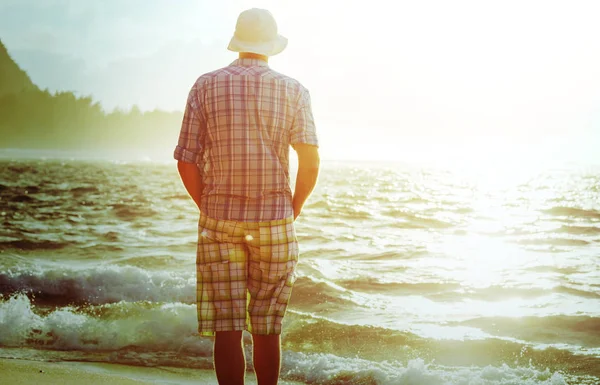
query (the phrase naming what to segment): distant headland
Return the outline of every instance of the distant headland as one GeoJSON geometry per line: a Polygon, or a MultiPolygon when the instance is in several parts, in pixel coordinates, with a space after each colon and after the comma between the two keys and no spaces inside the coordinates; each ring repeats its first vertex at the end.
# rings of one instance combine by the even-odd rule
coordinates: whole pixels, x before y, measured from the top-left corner
{"type": "Polygon", "coordinates": [[[169,112],[158,110],[143,112],[135,106],[128,111],[119,110],[105,111],[101,105],[89,96],[77,97],[73,92],[63,91],[53,93],[39,88],[11,57],[0,39],[0,149],[18,149],[106,151],[147,151],[154,154],[170,152],[174,148],[181,122],[182,112],[169,112]]]}

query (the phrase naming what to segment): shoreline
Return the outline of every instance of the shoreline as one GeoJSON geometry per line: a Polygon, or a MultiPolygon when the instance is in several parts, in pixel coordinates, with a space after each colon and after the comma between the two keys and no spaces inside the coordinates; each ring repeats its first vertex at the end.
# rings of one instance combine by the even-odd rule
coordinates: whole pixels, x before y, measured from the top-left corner
{"type": "MultiPolygon", "coordinates": [[[[22,359],[0,358],[0,371],[3,383],[14,385],[20,385],[41,383],[49,385],[78,385],[84,383],[88,385],[100,385],[104,384],[121,385],[166,384],[217,384],[216,377],[213,370],[201,369],[193,369],[169,367],[142,367],[111,363],[105,363],[70,361],[59,361],[53,362],[28,360],[22,359]]],[[[246,384],[256,384],[256,379],[253,372],[246,372],[246,384]]],[[[303,383],[279,380],[281,385],[299,385],[303,383]]]]}

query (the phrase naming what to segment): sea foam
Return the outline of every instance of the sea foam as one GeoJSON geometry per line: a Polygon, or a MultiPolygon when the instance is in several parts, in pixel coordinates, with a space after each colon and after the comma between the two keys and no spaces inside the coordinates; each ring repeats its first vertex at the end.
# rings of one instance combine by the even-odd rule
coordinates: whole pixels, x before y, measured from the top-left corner
{"type": "Polygon", "coordinates": [[[62,350],[82,350],[86,351],[105,350],[116,350],[128,347],[136,347],[145,350],[180,350],[192,341],[188,337],[195,335],[197,324],[195,306],[178,303],[161,305],[145,303],[140,304],[124,303],[105,305],[89,308],[84,311],[69,307],[58,308],[44,315],[37,314],[34,306],[26,295],[15,295],[0,303],[0,345],[12,347],[37,346],[62,350]]]}
{"type": "MultiPolygon", "coordinates": [[[[118,303],[97,306],[84,312],[71,307],[63,307],[46,314],[39,314],[27,296],[19,294],[0,302],[0,345],[4,347],[41,347],[61,351],[78,351],[82,353],[78,360],[100,361],[144,365],[159,365],[206,368],[209,358],[212,354],[212,340],[196,335],[196,314],[194,306],[185,304],[118,303]],[[105,352],[103,356],[91,355],[84,353],[105,352]]],[[[490,366],[484,367],[446,367],[426,363],[421,359],[411,360],[404,364],[396,361],[375,362],[355,357],[342,357],[326,353],[309,353],[284,351],[282,365],[282,378],[312,384],[330,385],[342,383],[365,383],[381,385],[436,385],[440,384],[477,385],[524,384],[567,385],[561,374],[529,367],[490,366]]]]}
{"type": "Polygon", "coordinates": [[[169,302],[195,303],[195,272],[185,272],[151,271],[132,266],[102,265],[83,269],[57,268],[46,269],[36,268],[27,270],[23,269],[15,269],[0,273],[0,287],[3,293],[8,295],[18,292],[30,293],[36,296],[39,301],[55,304],[102,304],[123,301],[133,302],[138,301],[169,302]]]}
{"type": "Polygon", "coordinates": [[[308,384],[331,385],[343,383],[354,384],[401,385],[535,385],[566,385],[565,377],[557,372],[552,373],[548,369],[540,370],[530,367],[520,367],[512,368],[505,364],[500,367],[489,366],[464,368],[448,367],[427,364],[421,359],[410,360],[405,366],[397,362],[375,362],[354,358],[339,357],[331,354],[308,354],[297,352],[287,352],[283,356],[282,376],[287,379],[301,381],[308,384]]]}

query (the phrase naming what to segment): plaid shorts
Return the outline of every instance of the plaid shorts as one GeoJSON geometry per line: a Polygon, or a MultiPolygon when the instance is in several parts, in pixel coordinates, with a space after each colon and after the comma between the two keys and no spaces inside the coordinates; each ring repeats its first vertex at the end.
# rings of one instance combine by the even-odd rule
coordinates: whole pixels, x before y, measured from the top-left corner
{"type": "Polygon", "coordinates": [[[197,270],[197,300],[198,330],[201,335],[213,335],[217,331],[228,331],[247,330],[254,334],[280,334],[282,321],[291,295],[299,253],[293,218],[262,222],[242,222],[214,219],[201,214],[198,227],[197,270]]]}

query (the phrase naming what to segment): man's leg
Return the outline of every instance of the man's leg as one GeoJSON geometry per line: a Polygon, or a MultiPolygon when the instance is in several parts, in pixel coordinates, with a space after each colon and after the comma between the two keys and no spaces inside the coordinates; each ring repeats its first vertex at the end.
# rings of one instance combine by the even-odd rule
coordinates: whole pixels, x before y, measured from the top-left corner
{"type": "Polygon", "coordinates": [[[257,377],[258,385],[277,385],[280,369],[281,361],[280,334],[272,334],[270,335],[253,335],[253,360],[255,372],[257,377]]]}
{"type": "Polygon", "coordinates": [[[216,332],[214,346],[214,364],[218,382],[222,385],[243,385],[245,376],[246,364],[242,341],[242,331],[223,331],[216,332]]]}

